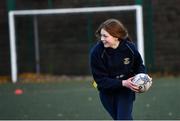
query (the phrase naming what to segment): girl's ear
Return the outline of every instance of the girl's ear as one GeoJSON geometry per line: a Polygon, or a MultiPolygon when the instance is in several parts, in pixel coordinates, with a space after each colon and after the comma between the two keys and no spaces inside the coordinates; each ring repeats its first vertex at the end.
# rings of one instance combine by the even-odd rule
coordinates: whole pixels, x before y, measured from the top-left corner
{"type": "Polygon", "coordinates": [[[114,37],[116,41],[120,41],[119,38],[114,37]]]}

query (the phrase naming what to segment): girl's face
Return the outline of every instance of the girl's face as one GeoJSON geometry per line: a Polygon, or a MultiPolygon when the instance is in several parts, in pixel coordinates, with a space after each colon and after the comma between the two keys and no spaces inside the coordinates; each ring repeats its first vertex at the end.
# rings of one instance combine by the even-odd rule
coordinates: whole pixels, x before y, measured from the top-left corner
{"type": "Polygon", "coordinates": [[[115,48],[113,49],[117,48],[117,47],[119,43],[119,42],[118,38],[111,36],[106,30],[102,29],[101,28],[100,37],[101,35],[101,40],[103,43],[105,48],[110,48],[108,47],[113,48],[115,48]]]}

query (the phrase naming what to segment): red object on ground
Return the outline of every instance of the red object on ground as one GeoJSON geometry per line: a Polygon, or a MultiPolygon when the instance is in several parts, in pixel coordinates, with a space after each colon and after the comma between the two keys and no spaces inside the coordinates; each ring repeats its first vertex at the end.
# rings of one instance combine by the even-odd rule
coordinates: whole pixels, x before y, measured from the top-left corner
{"type": "Polygon", "coordinates": [[[19,95],[23,94],[23,90],[21,89],[15,89],[14,93],[16,94],[14,95],[19,95]]]}

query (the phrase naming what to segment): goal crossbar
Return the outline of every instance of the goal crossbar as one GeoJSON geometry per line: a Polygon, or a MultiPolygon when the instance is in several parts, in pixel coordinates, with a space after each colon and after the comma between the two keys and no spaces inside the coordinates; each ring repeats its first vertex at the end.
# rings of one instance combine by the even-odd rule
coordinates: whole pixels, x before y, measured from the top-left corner
{"type": "Polygon", "coordinates": [[[16,83],[17,81],[17,74],[18,70],[17,65],[17,58],[16,41],[16,37],[15,20],[15,16],[19,16],[34,15],[38,15],[55,14],[59,14],[82,13],[87,13],[104,12],[123,11],[136,11],[136,22],[137,40],[137,46],[140,53],[145,64],[144,52],[144,48],[143,23],[143,16],[142,7],[139,5],[129,5],[127,6],[115,6],[99,7],[95,7],[77,8],[73,8],[55,9],[50,9],[32,10],[15,10],[9,11],[8,15],[9,19],[9,29],[10,47],[11,65],[11,79],[13,83],[16,83]]]}
{"type": "Polygon", "coordinates": [[[121,11],[136,10],[140,8],[142,6],[136,5],[132,5],[134,6],[118,6],[102,7],[94,7],[78,8],[73,8],[57,9],[49,9],[33,10],[16,10],[10,11],[11,14],[18,15],[35,15],[56,14],[74,13],[85,13],[100,12],[108,12],[117,11],[121,11]]]}

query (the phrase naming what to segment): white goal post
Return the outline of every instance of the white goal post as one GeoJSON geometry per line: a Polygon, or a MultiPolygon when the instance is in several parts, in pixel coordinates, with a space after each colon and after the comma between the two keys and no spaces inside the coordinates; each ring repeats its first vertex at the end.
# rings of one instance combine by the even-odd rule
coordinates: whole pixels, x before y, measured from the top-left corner
{"type": "Polygon", "coordinates": [[[122,11],[136,11],[136,20],[137,46],[140,53],[145,64],[144,51],[144,45],[143,26],[143,16],[142,7],[139,5],[129,5],[127,6],[117,6],[99,7],[94,7],[78,8],[74,8],[56,9],[50,9],[32,10],[13,10],[8,13],[9,21],[9,30],[10,46],[11,72],[11,79],[13,83],[16,83],[18,78],[17,74],[18,70],[17,65],[17,58],[16,41],[16,37],[15,20],[15,16],[21,16],[32,15],[36,15],[55,14],[59,14],[82,13],[88,13],[99,12],[103,12],[122,11]]]}

